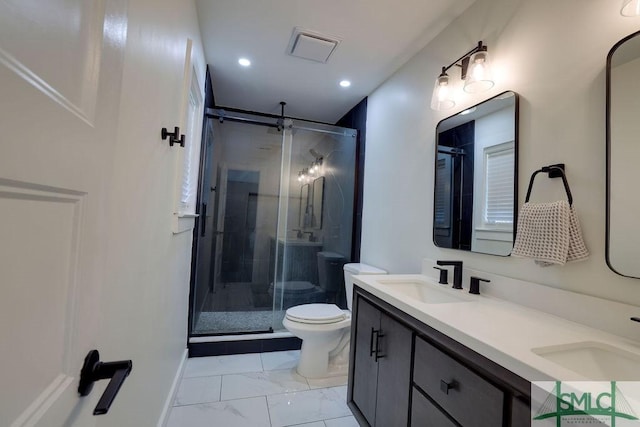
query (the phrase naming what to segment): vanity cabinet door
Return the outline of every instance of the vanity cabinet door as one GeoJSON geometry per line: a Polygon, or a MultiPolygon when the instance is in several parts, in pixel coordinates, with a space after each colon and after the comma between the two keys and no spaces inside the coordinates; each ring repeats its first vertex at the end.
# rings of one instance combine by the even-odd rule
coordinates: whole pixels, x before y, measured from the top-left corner
{"type": "Polygon", "coordinates": [[[412,330],[382,312],[363,298],[358,298],[355,324],[356,332],[352,399],[370,426],[385,427],[406,427],[408,423],[409,402],[411,382],[412,330]]]}
{"type": "Polygon", "coordinates": [[[412,331],[389,316],[382,314],[380,324],[380,336],[378,340],[378,382],[376,425],[381,427],[396,426],[407,426],[411,381],[412,331]]]}
{"type": "Polygon", "coordinates": [[[355,345],[355,356],[353,362],[353,395],[352,400],[366,419],[370,426],[375,426],[376,402],[376,396],[378,376],[378,365],[374,357],[374,349],[376,334],[380,327],[380,311],[372,305],[362,298],[358,297],[356,302],[357,306],[357,316],[354,320],[355,328],[355,345]]]}

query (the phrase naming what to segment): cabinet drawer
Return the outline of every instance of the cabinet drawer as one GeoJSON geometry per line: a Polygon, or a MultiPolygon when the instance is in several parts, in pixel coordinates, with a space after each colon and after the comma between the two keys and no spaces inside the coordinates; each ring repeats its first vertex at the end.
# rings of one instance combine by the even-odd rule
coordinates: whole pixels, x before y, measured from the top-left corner
{"type": "Polygon", "coordinates": [[[413,391],[410,427],[428,427],[432,426],[445,427],[458,427],[458,424],[452,421],[438,408],[434,405],[419,391],[414,386],[413,391]]]}
{"type": "Polygon", "coordinates": [[[466,427],[493,427],[502,425],[504,398],[503,392],[455,360],[422,339],[416,338],[413,382],[428,394],[431,398],[454,418],[457,422],[466,427]]]}

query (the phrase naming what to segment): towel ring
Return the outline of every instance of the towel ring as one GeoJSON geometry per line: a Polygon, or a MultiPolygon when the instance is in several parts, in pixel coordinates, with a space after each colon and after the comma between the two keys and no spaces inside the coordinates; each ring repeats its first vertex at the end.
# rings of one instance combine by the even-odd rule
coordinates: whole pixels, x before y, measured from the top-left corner
{"type": "Polygon", "coordinates": [[[559,173],[563,181],[564,186],[567,196],[569,205],[572,206],[573,198],[566,177],[564,170],[562,167],[554,165],[550,166],[546,166],[540,169],[535,171],[531,176],[525,200],[525,203],[529,202],[530,196],[535,178],[538,173],[543,172],[551,174],[550,172],[559,173]]]}

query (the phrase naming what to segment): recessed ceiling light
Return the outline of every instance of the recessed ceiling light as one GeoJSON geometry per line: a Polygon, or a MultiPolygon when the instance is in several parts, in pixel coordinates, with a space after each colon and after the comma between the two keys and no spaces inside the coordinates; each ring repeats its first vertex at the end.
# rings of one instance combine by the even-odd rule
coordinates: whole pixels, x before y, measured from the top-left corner
{"type": "Polygon", "coordinates": [[[347,80],[344,80],[340,81],[339,85],[344,88],[349,87],[351,84],[351,82],[347,80]]]}
{"type": "Polygon", "coordinates": [[[245,58],[240,58],[238,61],[239,64],[244,67],[247,67],[251,65],[251,61],[249,59],[245,58]]]}

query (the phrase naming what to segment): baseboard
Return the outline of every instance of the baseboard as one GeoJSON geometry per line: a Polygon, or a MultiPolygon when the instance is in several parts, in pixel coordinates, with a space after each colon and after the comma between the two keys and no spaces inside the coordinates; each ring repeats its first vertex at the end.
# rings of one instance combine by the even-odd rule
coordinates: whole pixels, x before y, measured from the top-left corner
{"type": "Polygon", "coordinates": [[[167,423],[171,408],[177,392],[179,384],[182,378],[183,373],[188,357],[188,349],[185,349],[183,353],[181,361],[179,366],[177,370],[166,400],[161,414],[156,427],[165,427],[166,423],[167,423]]]}

